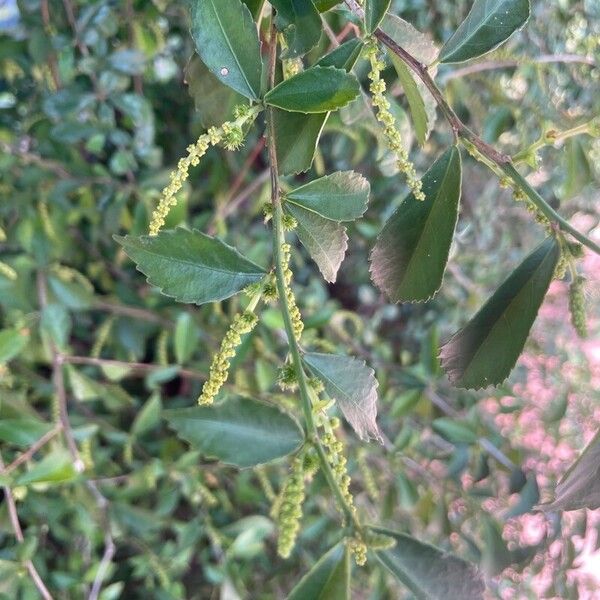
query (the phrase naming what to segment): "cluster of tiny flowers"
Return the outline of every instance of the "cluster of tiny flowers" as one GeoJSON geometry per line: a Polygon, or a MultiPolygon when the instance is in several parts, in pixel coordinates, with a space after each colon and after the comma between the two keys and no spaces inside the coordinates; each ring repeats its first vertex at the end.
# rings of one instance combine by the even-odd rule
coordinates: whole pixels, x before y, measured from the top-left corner
{"type": "Polygon", "coordinates": [[[299,342],[304,328],[300,311],[296,303],[295,297],[291,289],[291,283],[293,275],[289,265],[291,257],[291,246],[285,242],[281,247],[282,253],[283,272],[285,281],[286,292],[286,299],[288,304],[294,335],[297,341],[299,342]]]}
{"type": "Polygon", "coordinates": [[[580,338],[585,338],[587,335],[587,329],[584,292],[584,286],[585,278],[581,276],[576,276],[570,284],[569,293],[569,308],[571,316],[571,322],[580,338]]]}
{"type": "Polygon", "coordinates": [[[99,358],[104,347],[107,341],[111,331],[114,321],[114,317],[110,317],[103,322],[98,329],[96,335],[96,339],[89,355],[93,358],[99,358]]]}
{"type": "Polygon", "coordinates": [[[555,268],[553,276],[554,279],[561,280],[564,278],[571,263],[571,258],[568,253],[562,250],[560,254],[559,259],[555,268]]]}
{"type": "Polygon", "coordinates": [[[534,216],[535,221],[544,227],[548,233],[552,233],[552,226],[550,221],[536,206],[525,194],[519,187],[513,189],[513,199],[518,202],[524,202],[525,205],[528,212],[534,216]]]}
{"type": "Polygon", "coordinates": [[[368,75],[371,82],[369,87],[372,97],[372,103],[376,110],[376,118],[382,124],[385,137],[389,148],[395,155],[398,168],[405,176],[409,187],[417,200],[425,201],[425,196],[422,190],[421,182],[417,176],[415,168],[409,159],[407,150],[404,146],[394,117],[390,111],[390,102],[385,98],[386,84],[380,75],[386,64],[378,57],[378,49],[376,43],[372,42],[366,48],[366,54],[370,61],[371,69],[368,75]]]}
{"type": "Polygon", "coordinates": [[[282,61],[283,71],[283,75],[284,81],[298,74],[303,70],[303,63],[301,58],[293,58],[291,59],[286,59],[282,61]]]}
{"type": "Polygon", "coordinates": [[[291,215],[287,214],[283,215],[282,223],[285,231],[291,231],[295,229],[297,227],[298,223],[296,219],[291,215]]]}
{"type": "Polygon", "coordinates": [[[195,143],[187,147],[187,155],[179,160],[177,167],[171,174],[169,184],[163,189],[160,201],[152,216],[149,231],[149,235],[157,235],[164,224],[167,216],[172,207],[177,203],[176,195],[182,187],[188,177],[190,167],[197,166],[209,147],[222,143],[227,150],[236,150],[242,146],[244,139],[243,124],[256,114],[247,105],[235,108],[236,121],[232,122],[227,121],[219,127],[210,127],[205,134],[201,135],[195,143]]]}
{"type": "Polygon", "coordinates": [[[254,313],[246,311],[246,312],[236,315],[229,329],[223,339],[218,353],[214,356],[210,367],[208,380],[204,384],[198,403],[202,405],[212,404],[216,396],[227,379],[230,365],[230,359],[235,356],[237,348],[241,342],[241,336],[252,331],[258,321],[257,317],[254,313]]]}
{"type": "Polygon", "coordinates": [[[48,238],[55,240],[57,239],[57,235],[51,220],[46,202],[42,201],[38,203],[38,210],[42,224],[44,230],[48,238]]]}
{"type": "Polygon", "coordinates": [[[277,382],[279,386],[282,391],[294,391],[298,386],[298,381],[296,371],[294,367],[291,363],[286,363],[280,370],[278,377],[277,382]]]}
{"type": "Polygon", "coordinates": [[[290,474],[281,493],[281,498],[278,509],[278,554],[283,558],[288,558],[295,544],[300,526],[300,522],[302,515],[302,506],[305,496],[305,463],[304,454],[302,453],[294,458],[290,474]]]}

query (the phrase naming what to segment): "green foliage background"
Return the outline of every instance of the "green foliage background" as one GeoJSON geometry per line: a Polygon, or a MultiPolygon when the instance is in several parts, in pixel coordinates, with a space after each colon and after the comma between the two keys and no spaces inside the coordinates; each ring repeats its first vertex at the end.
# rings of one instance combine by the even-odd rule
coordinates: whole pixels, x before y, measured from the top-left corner
{"type": "MultiPolygon", "coordinates": [[[[28,461],[0,475],[15,497],[25,543],[16,544],[5,498],[0,507],[0,592],[7,598],[38,598],[24,565],[30,558],[57,598],[87,597],[99,569],[108,566],[100,598],[282,598],[339,537],[336,513],[320,476],[310,485],[298,548],[288,561],[276,558],[268,485],[278,491],[287,472],[286,462],[241,472],[203,459],[175,437],[162,418],[162,410],[193,405],[224,331],[239,308],[238,298],[197,308],[179,305],[150,287],[112,238],[113,234],[143,234],[173,165],[205,128],[229,118],[237,99],[214,88],[201,64],[189,63],[194,51],[185,4],[163,0],[22,2],[0,6],[0,228],[0,260],[16,272],[16,279],[0,271],[0,438],[3,462],[9,465],[45,433],[52,438],[28,461]],[[53,347],[64,354],[69,417],[86,470],[77,474],[57,425],[57,365],[52,363],[53,347]],[[101,563],[109,531],[117,550],[109,565],[101,563]],[[193,83],[194,100],[186,91],[186,68],[193,83]]],[[[521,365],[504,386],[489,395],[452,389],[438,367],[439,341],[461,326],[510,270],[543,236],[522,207],[476,162],[466,158],[459,232],[441,293],[429,304],[389,305],[369,281],[368,254],[381,227],[406,194],[381,140],[367,121],[348,124],[348,116],[334,114],[328,122],[312,168],[312,176],[353,168],[371,182],[371,203],[364,219],[349,225],[350,247],[335,284],[327,286],[307,257],[295,265],[296,291],[310,340],[319,340],[323,351],[348,351],[375,367],[380,385],[379,421],[387,443],[365,447],[349,429],[344,433],[358,506],[373,520],[432,542],[483,565],[495,596],[514,587],[523,598],[549,544],[561,538],[567,549],[548,596],[579,597],[566,575],[578,556],[556,516],[537,546],[507,546],[500,533],[507,521],[529,511],[540,499],[535,472],[521,469],[531,455],[502,433],[479,408],[481,398],[515,396],[511,411],[522,409],[511,386],[527,380],[527,367],[521,365]],[[507,507],[510,493],[519,493],[508,515],[482,508],[491,497],[507,507]],[[464,479],[483,482],[469,487],[464,479]]],[[[564,132],[600,112],[600,11],[593,1],[554,0],[535,4],[529,27],[482,62],[491,62],[491,70],[439,66],[439,78],[462,119],[506,152],[515,153],[551,129],[564,132]],[[584,62],[539,62],[538,56],[563,57],[568,54],[586,57],[584,62]]],[[[222,237],[260,265],[267,268],[271,241],[261,215],[268,196],[268,175],[259,127],[253,127],[240,154],[211,149],[185,185],[166,227],[184,224],[222,237]]],[[[535,174],[537,184],[566,217],[587,215],[597,223],[600,146],[592,136],[583,135],[542,150],[543,166],[535,174]]],[[[270,307],[237,356],[226,393],[273,399],[294,408],[294,395],[280,391],[275,382],[282,349],[280,314],[270,307]]],[[[468,10],[469,2],[393,1],[392,10],[438,41],[447,39],[468,10]]],[[[353,573],[356,598],[397,598],[407,593],[371,562],[353,573]]],[[[428,143],[412,155],[421,174],[449,143],[450,135],[439,123],[428,143]]],[[[405,99],[399,93],[397,111],[408,139],[412,138],[405,99]]],[[[597,398],[586,375],[572,383],[575,393],[597,398]]],[[[337,33],[346,18],[334,10],[325,18],[337,33]]],[[[558,440],[561,409],[548,424],[558,440]]],[[[391,66],[384,74],[395,91],[396,76],[391,66]]],[[[575,426],[574,445],[581,447],[583,434],[575,426]]],[[[324,35],[313,57],[329,46],[324,35]]],[[[366,63],[359,63],[357,74],[366,80],[366,63]]],[[[585,530],[583,517],[572,527],[585,530]]]]}

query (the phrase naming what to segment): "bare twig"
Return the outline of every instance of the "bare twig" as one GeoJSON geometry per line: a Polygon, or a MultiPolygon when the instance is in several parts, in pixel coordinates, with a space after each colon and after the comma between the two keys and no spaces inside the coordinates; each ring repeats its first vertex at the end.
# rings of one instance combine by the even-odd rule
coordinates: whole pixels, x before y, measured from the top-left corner
{"type": "Polygon", "coordinates": [[[115,303],[106,301],[98,301],[94,303],[93,308],[103,311],[122,316],[126,316],[159,324],[165,327],[169,327],[173,325],[173,322],[149,310],[115,303]]]}
{"type": "MultiPolygon", "coordinates": [[[[4,496],[11,525],[16,539],[19,544],[24,543],[24,535],[19,520],[15,501],[10,487],[5,485],[4,488],[4,496]]],[[[44,583],[31,559],[26,559],[24,562],[26,568],[37,589],[44,600],[53,600],[53,597],[44,583]]],[[[5,468],[3,458],[0,453],[0,472],[5,473],[5,468]]]]}

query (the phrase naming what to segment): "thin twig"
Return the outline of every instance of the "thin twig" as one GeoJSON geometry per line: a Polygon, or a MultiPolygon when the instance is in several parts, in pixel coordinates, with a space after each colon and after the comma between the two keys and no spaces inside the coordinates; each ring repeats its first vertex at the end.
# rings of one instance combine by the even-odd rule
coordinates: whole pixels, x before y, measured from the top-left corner
{"type": "MultiPolygon", "coordinates": [[[[16,505],[12,491],[9,486],[4,485],[4,497],[10,522],[16,539],[19,544],[24,543],[24,535],[19,520],[16,505]]],[[[53,597],[44,583],[31,559],[26,559],[24,562],[26,568],[37,589],[44,600],[53,600],[53,597]]],[[[4,473],[6,471],[3,459],[0,453],[0,472],[4,473]]]]}
{"type": "Polygon", "coordinates": [[[115,303],[106,301],[96,301],[93,306],[95,309],[108,312],[113,314],[125,316],[156,323],[168,328],[173,325],[173,322],[166,318],[160,316],[149,310],[115,303]]]}
{"type": "Polygon", "coordinates": [[[1,470],[0,472],[5,475],[12,471],[19,466],[32,458],[34,454],[44,446],[62,430],[61,425],[57,424],[56,426],[41,437],[29,447],[26,451],[21,454],[8,465],[1,470]]]}

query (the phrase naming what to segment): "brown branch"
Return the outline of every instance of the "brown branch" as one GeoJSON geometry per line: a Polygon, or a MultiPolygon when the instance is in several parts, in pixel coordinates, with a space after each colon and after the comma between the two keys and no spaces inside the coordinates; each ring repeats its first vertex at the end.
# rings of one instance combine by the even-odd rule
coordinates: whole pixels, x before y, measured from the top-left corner
{"type": "Polygon", "coordinates": [[[21,454],[8,465],[0,471],[4,475],[9,473],[20,465],[32,458],[34,454],[44,446],[62,430],[61,425],[57,424],[56,426],[41,437],[35,442],[26,451],[21,454]]]}
{"type": "Polygon", "coordinates": [[[93,308],[99,310],[122,316],[126,316],[159,324],[165,327],[171,327],[174,323],[170,320],[160,316],[149,310],[105,301],[98,301],[94,303],[93,308]]]}

